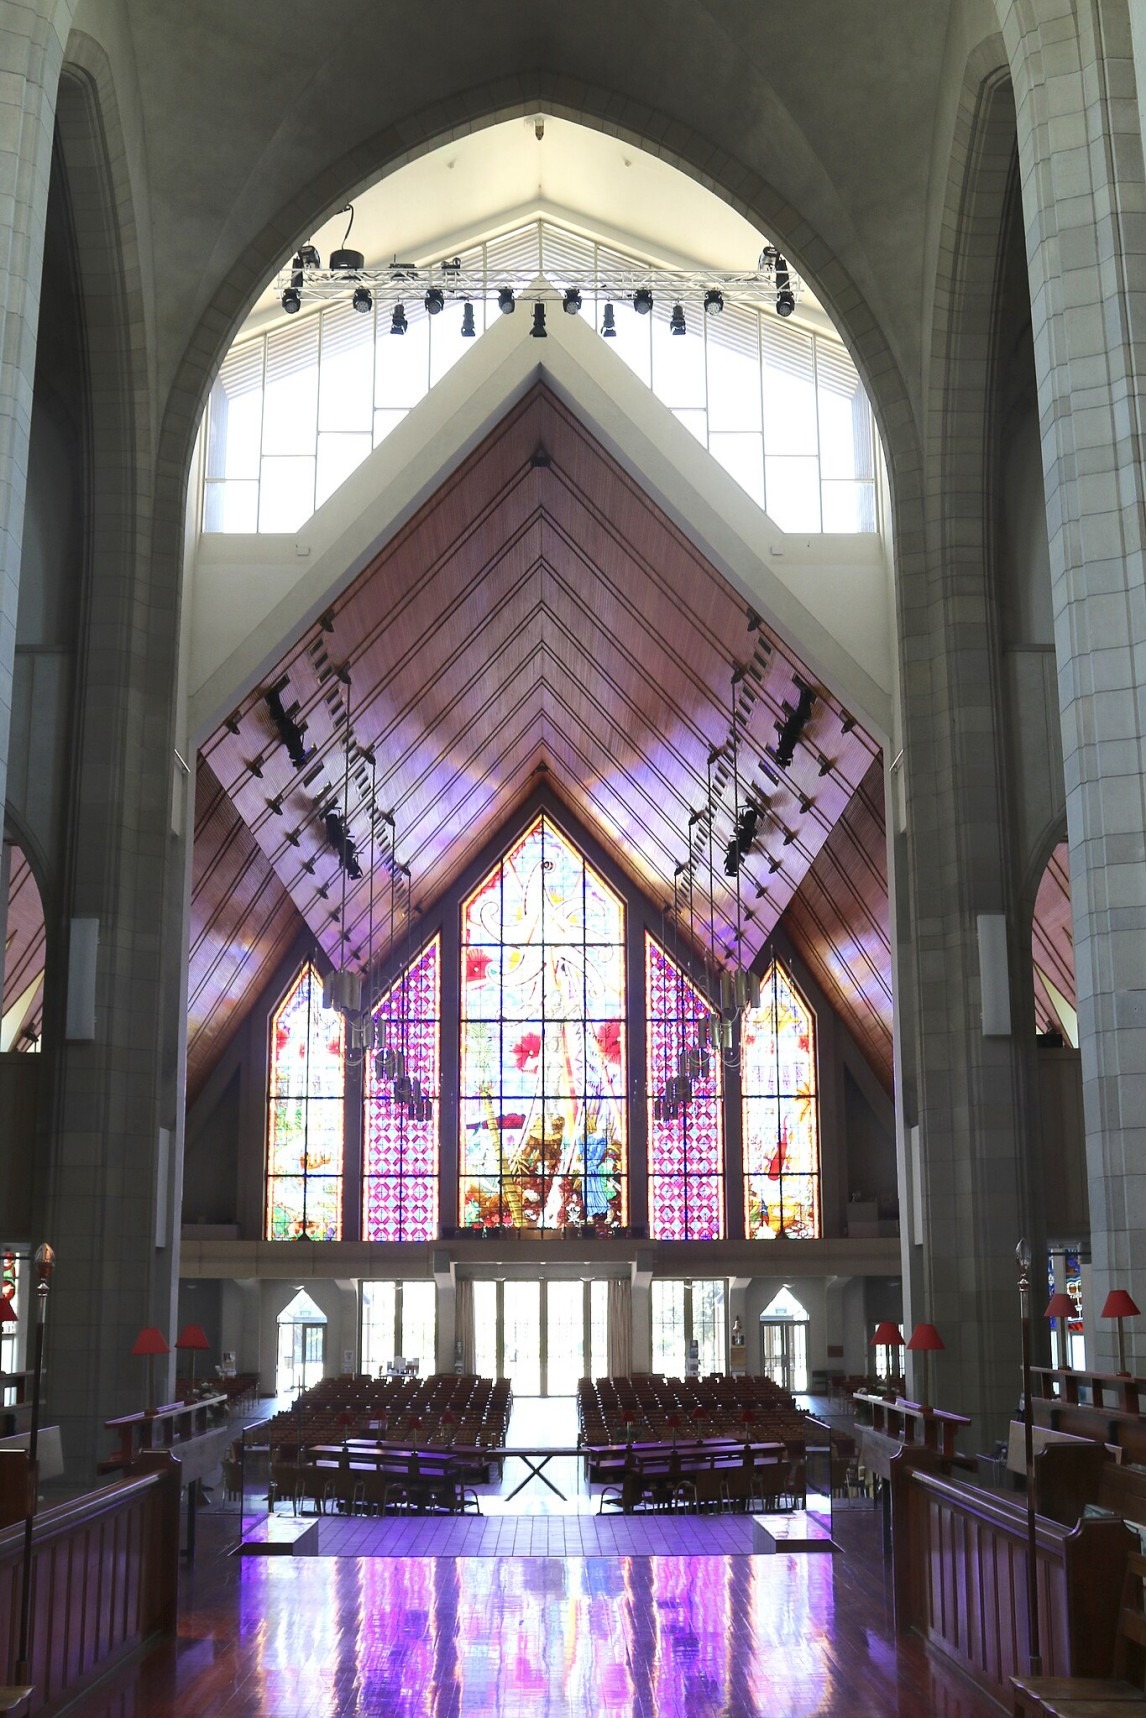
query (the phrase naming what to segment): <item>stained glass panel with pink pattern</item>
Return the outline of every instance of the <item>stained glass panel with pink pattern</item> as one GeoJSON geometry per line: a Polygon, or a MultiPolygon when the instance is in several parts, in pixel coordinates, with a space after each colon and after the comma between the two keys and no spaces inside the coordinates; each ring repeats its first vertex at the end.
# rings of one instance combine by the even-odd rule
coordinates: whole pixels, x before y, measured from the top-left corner
{"type": "Polygon", "coordinates": [[[368,1058],[365,1085],[363,1202],[363,1238],[367,1241],[418,1241],[436,1238],[438,1230],[440,1043],[440,939],[431,940],[374,1008],[375,1017],[385,1023],[387,1044],[404,1050],[408,1078],[420,1081],[422,1089],[433,1101],[429,1117],[412,1119],[407,1104],[393,1099],[390,1080],[378,1078],[373,1058],[368,1058]]]}
{"type": "Polygon", "coordinates": [[[749,1238],[771,1238],[782,1232],[791,1238],[815,1238],[821,1234],[815,1018],[784,967],[775,960],[762,981],[760,1007],[745,1015],[742,1025],[742,1082],[746,1231],[749,1238]]]}
{"type": "Polygon", "coordinates": [[[697,1048],[699,1023],[713,1014],[699,990],[651,936],[646,935],[646,1007],[649,1107],[649,1226],[652,1239],[716,1239],[724,1235],[724,1152],[720,1057],[703,1055],[688,1102],[676,1105],[677,1115],[665,1115],[657,1101],[667,1081],[677,1076],[679,1055],[697,1048]]]}

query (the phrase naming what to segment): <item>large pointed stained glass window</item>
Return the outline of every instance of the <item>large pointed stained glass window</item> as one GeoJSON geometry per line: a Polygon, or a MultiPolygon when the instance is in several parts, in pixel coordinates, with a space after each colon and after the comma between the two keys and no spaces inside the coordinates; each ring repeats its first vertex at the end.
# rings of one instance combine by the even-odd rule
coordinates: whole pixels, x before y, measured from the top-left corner
{"type": "Polygon", "coordinates": [[[536,1230],[586,1224],[607,1230],[626,1222],[627,1192],[625,929],[623,903],[546,815],[536,819],[462,905],[461,963],[460,1210],[462,1224],[536,1230]]]}
{"type": "Polygon", "coordinates": [[[699,990],[651,936],[646,934],[646,1006],[649,1103],[649,1232],[653,1239],[716,1239],[724,1234],[724,1160],[719,1056],[697,1051],[699,1023],[713,1015],[699,990]],[[692,1089],[686,1098],[678,1084],[683,1072],[692,1089]]]}
{"type": "Polygon", "coordinates": [[[363,1204],[363,1239],[369,1241],[421,1241],[435,1238],[438,1231],[440,979],[440,941],[436,937],[419,953],[375,1008],[375,1017],[385,1024],[385,1045],[403,1051],[407,1080],[420,1082],[421,1091],[431,1099],[429,1113],[394,1096],[392,1080],[378,1078],[374,1057],[368,1057],[365,1090],[363,1204]]]}
{"type": "Polygon", "coordinates": [[[814,1238],[820,1235],[819,1148],[814,1016],[784,968],[774,960],[762,982],[760,1007],[745,1016],[742,1023],[742,1082],[746,1231],[749,1238],[770,1238],[782,1233],[793,1238],[814,1238]]]}
{"type": "Polygon", "coordinates": [[[344,1121],[343,1022],[340,1014],[322,1009],[322,984],[313,966],[307,965],[294,982],[271,1020],[267,1166],[267,1238],[273,1240],[336,1240],[341,1238],[344,1121]]]}

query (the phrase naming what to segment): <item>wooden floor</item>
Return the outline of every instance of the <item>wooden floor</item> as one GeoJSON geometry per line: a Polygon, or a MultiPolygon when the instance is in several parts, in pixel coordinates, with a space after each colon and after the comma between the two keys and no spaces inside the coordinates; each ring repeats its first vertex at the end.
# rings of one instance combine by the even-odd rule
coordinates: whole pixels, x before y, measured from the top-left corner
{"type": "Polygon", "coordinates": [[[154,1649],[82,1703],[69,1718],[351,1718],[450,1718],[493,1713],[502,1718],[703,1718],[984,1718],[999,1711],[913,1638],[897,1642],[891,1631],[886,1579],[875,1513],[855,1510],[841,1524],[839,1556],[708,1555],[329,1557],[240,1561],[223,1555],[234,1528],[223,1515],[201,1519],[197,1566],[185,1574],[179,1637],[154,1649]]]}

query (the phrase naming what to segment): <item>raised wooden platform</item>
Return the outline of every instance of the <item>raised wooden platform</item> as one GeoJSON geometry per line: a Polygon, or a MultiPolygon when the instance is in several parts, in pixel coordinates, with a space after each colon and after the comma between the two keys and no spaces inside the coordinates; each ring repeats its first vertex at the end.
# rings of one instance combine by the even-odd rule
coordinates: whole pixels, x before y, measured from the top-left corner
{"type": "Polygon", "coordinates": [[[249,1527],[233,1554],[241,1557],[264,1556],[315,1556],[318,1551],[318,1520],[268,1515],[249,1527]]]}
{"type": "Polygon", "coordinates": [[[760,1554],[822,1552],[832,1553],[841,1549],[833,1540],[829,1530],[821,1518],[807,1511],[795,1512],[753,1518],[753,1550],[760,1554]]]}

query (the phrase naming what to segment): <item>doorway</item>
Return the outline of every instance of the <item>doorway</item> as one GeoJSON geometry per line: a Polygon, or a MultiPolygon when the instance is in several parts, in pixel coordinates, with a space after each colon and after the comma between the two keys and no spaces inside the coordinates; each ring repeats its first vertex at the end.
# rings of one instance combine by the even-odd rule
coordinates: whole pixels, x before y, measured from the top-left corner
{"type": "Polygon", "coordinates": [[[762,1372],[789,1395],[806,1394],[808,1386],[807,1352],[808,1312],[785,1285],[760,1315],[762,1372]]]}
{"type": "Polygon", "coordinates": [[[276,1395],[292,1395],[316,1385],[324,1377],[325,1361],[326,1316],[306,1292],[300,1289],[278,1318],[278,1348],[276,1378],[276,1395]]]}
{"type": "Polygon", "coordinates": [[[482,1376],[511,1379],[515,1396],[574,1396],[580,1378],[607,1372],[607,1281],[605,1280],[473,1281],[476,1371],[482,1376]]]}

